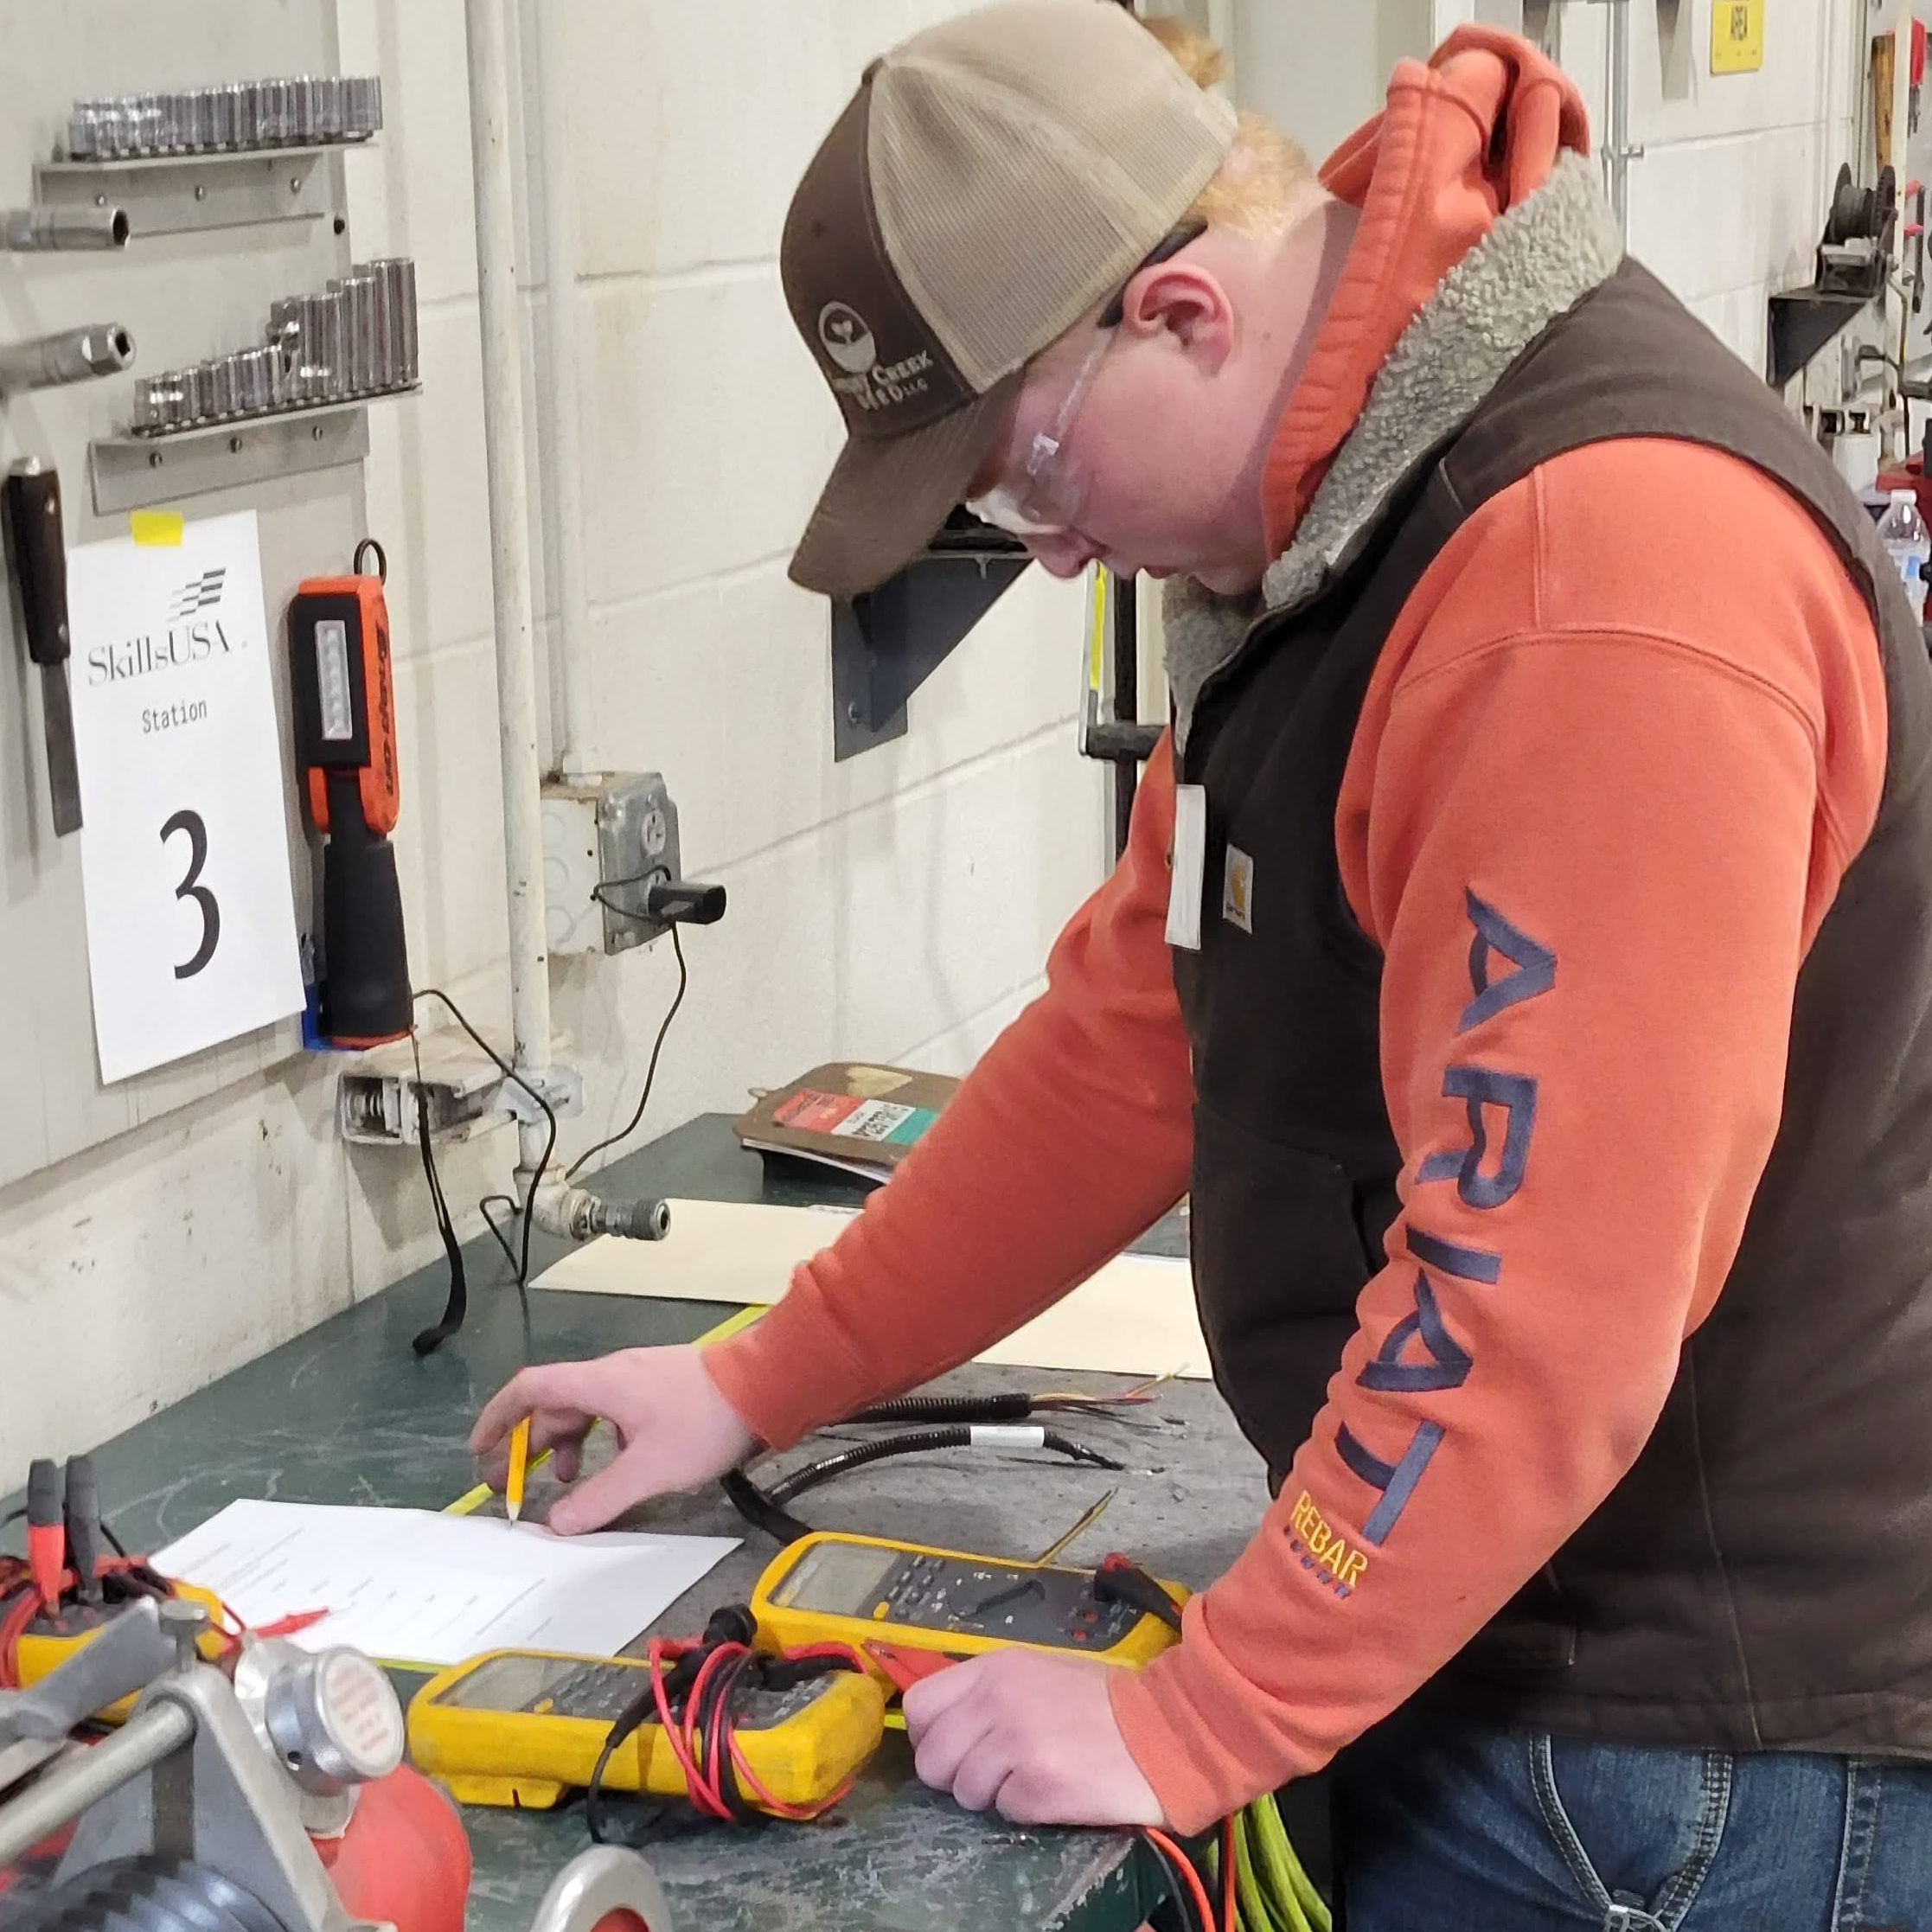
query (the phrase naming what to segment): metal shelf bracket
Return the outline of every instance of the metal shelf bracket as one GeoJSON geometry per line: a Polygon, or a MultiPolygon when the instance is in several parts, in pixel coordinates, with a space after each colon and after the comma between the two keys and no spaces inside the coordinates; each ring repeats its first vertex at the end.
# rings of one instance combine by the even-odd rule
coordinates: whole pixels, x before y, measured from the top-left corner
{"type": "Polygon", "coordinates": [[[99,515],[112,515],[224,489],[253,486],[292,476],[361,462],[369,453],[368,406],[359,401],[240,419],[159,437],[121,434],[94,440],[88,447],[93,505],[99,515]]]}
{"type": "Polygon", "coordinates": [[[35,202],[41,206],[65,208],[125,208],[132,239],[321,217],[331,212],[330,180],[325,160],[344,144],[102,161],[52,161],[35,164],[35,202]]]}

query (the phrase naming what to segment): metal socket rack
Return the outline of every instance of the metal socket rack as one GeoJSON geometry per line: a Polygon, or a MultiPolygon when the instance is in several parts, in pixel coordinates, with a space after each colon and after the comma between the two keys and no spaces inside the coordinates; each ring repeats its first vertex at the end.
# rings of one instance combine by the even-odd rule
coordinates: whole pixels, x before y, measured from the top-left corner
{"type": "Polygon", "coordinates": [[[33,218],[12,224],[10,247],[119,246],[132,234],[144,237],[321,217],[330,212],[329,154],[373,138],[382,124],[379,77],[300,77],[168,93],[152,93],[76,103],[69,121],[67,157],[35,165],[33,218]]]}
{"type": "Polygon", "coordinates": [[[304,148],[367,140],[382,127],[381,85],[378,76],[318,77],[297,76],[169,92],[154,92],[76,102],[68,122],[68,156],[74,162],[93,163],[242,152],[283,147],[304,148]]]}
{"type": "Polygon", "coordinates": [[[415,393],[419,378],[414,265],[408,258],[388,258],[355,265],[320,294],[287,297],[272,305],[266,342],[201,364],[136,381],[132,429],[91,443],[88,456],[95,511],[105,515],[219,489],[252,486],[365,459],[369,445],[367,400],[415,393]]]}
{"type": "Polygon", "coordinates": [[[152,440],[194,430],[413,390],[419,378],[414,265],[409,258],[387,258],[356,265],[318,294],[289,297],[272,304],[265,343],[135,381],[132,427],[134,436],[152,440]]]}
{"type": "Polygon", "coordinates": [[[359,402],[292,408],[265,416],[212,424],[163,437],[123,434],[96,439],[89,445],[89,469],[96,514],[109,515],[221,489],[256,487],[301,474],[362,462],[369,454],[368,411],[359,402]]]}

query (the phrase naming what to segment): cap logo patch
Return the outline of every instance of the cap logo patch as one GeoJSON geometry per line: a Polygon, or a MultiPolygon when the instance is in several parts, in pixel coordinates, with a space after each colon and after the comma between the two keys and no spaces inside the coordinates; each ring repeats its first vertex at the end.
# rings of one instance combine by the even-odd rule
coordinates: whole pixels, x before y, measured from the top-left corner
{"type": "Polygon", "coordinates": [[[927,394],[935,365],[932,353],[925,349],[889,364],[880,361],[875,336],[861,315],[848,304],[834,300],[820,310],[816,331],[828,360],[843,374],[829,376],[831,388],[867,413],[888,409],[927,394]]]}
{"type": "Polygon", "coordinates": [[[838,367],[851,374],[862,374],[870,370],[876,358],[876,345],[869,326],[856,310],[843,302],[834,301],[826,304],[820,312],[817,327],[820,340],[828,357],[838,367]]]}

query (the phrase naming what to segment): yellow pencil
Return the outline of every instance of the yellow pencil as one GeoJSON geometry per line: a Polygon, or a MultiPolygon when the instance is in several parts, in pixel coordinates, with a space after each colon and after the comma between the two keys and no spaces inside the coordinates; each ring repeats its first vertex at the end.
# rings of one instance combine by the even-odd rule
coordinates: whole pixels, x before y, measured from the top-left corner
{"type": "Polygon", "coordinates": [[[513,1523],[519,1519],[523,1501],[529,1449],[531,1418],[527,1416],[515,1424],[511,1436],[506,1488],[506,1507],[509,1518],[513,1523]]]}

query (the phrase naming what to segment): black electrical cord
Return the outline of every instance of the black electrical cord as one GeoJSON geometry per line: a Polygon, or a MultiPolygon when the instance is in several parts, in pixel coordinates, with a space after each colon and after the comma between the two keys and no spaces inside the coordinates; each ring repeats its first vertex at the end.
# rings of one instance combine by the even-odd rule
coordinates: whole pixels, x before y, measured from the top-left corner
{"type": "Polygon", "coordinates": [[[771,1500],[742,1469],[728,1471],[720,1480],[722,1490],[743,1519],[752,1526],[764,1531],[784,1546],[816,1534],[812,1527],[790,1514],[771,1500]]]}
{"type": "Polygon", "coordinates": [[[605,1829],[604,1813],[605,1781],[612,1756],[647,1720],[655,1721],[655,1696],[648,1690],[628,1705],[612,1724],[594,1764],[585,1791],[585,1824],[592,1843],[600,1845],[614,1842],[605,1829]]]}
{"type": "Polygon", "coordinates": [[[1007,1391],[984,1396],[911,1396],[867,1405],[848,1415],[843,1421],[852,1424],[913,1423],[1023,1423],[1034,1411],[1033,1398],[1023,1391],[1007,1391]]]}
{"type": "Polygon", "coordinates": [[[1104,1398],[1085,1398],[1072,1394],[1038,1396],[1024,1391],[1009,1391],[982,1395],[915,1395],[867,1405],[844,1417],[843,1424],[974,1423],[995,1424],[1025,1422],[1035,1415],[1079,1413],[1125,1422],[1118,1404],[1104,1398]]]}
{"type": "MultiPolygon", "coordinates": [[[[678,925],[671,924],[670,935],[678,968],[677,987],[654,1042],[640,1098],[633,1116],[622,1131],[594,1144],[574,1160],[566,1170],[565,1180],[572,1181],[595,1156],[630,1137],[642,1123],[652,1092],[659,1060],[669,1031],[685,998],[689,977],[678,925]]],[[[639,882],[635,880],[601,881],[592,894],[604,903],[600,897],[604,886],[639,882]]],[[[635,918],[644,916],[613,905],[611,909],[635,918]]]]}
{"type": "Polygon", "coordinates": [[[416,1081],[415,1096],[419,1150],[433,1212],[449,1269],[449,1287],[445,1314],[438,1327],[416,1338],[415,1351],[420,1356],[460,1329],[467,1312],[467,1283],[466,1269],[434,1157],[429,1104],[422,1074],[419,1036],[413,1018],[410,1035],[416,1081]]]}
{"type": "Polygon", "coordinates": [[[503,1193],[483,1197],[477,1206],[513,1274],[518,1266],[517,1252],[510,1244],[493,1212],[499,1205],[507,1206],[513,1217],[518,1212],[518,1205],[513,1197],[503,1193]]]}
{"type": "MultiPolygon", "coordinates": [[[[437,987],[416,989],[412,1002],[434,997],[441,1001],[475,1045],[511,1080],[530,1096],[542,1112],[547,1125],[547,1141],[521,1209],[523,1219],[521,1254],[516,1263],[515,1283],[528,1338],[531,1324],[528,1289],[533,1201],[553,1154],[558,1134],[557,1118],[550,1102],[483,1038],[448,994],[437,987]]],[[[456,1280],[452,1279],[451,1300],[439,1323],[415,1337],[413,1346],[419,1358],[432,1352],[460,1327],[465,1310],[464,1302],[457,1298],[456,1280]]]]}
{"type": "MultiPolygon", "coordinates": [[[[790,1544],[816,1532],[788,1511],[786,1505],[802,1493],[856,1468],[889,1457],[972,1446],[972,1429],[958,1424],[905,1432],[899,1436],[859,1444],[792,1473],[765,1489],[742,1469],[731,1470],[720,1480],[724,1493],[743,1519],[783,1544],[790,1544]]],[[[1075,1461],[1114,1470],[1123,1467],[1116,1460],[1071,1440],[1054,1430],[1043,1430],[1041,1446],[1075,1461]]]]}
{"type": "MultiPolygon", "coordinates": [[[[132,1564],[131,1568],[112,1573],[106,1580],[111,1591],[118,1590],[125,1594],[167,1596],[174,1594],[170,1585],[144,1560],[135,1565],[127,1549],[111,1525],[102,1517],[96,1524],[104,1540],[124,1564],[132,1564]]],[[[10,1527],[27,1516],[28,1511],[23,1505],[0,1519],[0,1531],[10,1527]]],[[[15,1559],[24,1563],[25,1557],[15,1559]]]]}
{"type": "Polygon", "coordinates": [[[771,1657],[750,1649],[756,1638],[756,1622],[747,1607],[731,1604],[712,1613],[701,1640],[622,1710],[605,1737],[585,1788],[586,1826],[594,1843],[612,1843],[605,1816],[605,1782],[612,1756],[646,1724],[661,1722],[657,1690],[662,1684],[664,1709],[681,1723],[694,1691],[698,1700],[688,1711],[695,1737],[695,1768],[734,1823],[758,1824],[764,1815],[743,1794],[732,1752],[739,1715],[732,1708],[742,1694],[762,1689],[779,1693],[816,1679],[857,1667],[856,1660],[833,1656],[771,1657]],[[706,1676],[705,1667],[720,1646],[738,1646],[742,1652],[706,1676]]]}
{"type": "Polygon", "coordinates": [[[748,1653],[715,1672],[697,1706],[695,1757],[701,1773],[719,1794],[737,1824],[751,1823],[756,1814],[742,1795],[730,1746],[735,1726],[731,1701],[739,1690],[755,1681],[758,1669],[757,1658],[748,1653]]]}
{"type": "Polygon", "coordinates": [[[1183,1627],[1180,1608],[1158,1582],[1129,1558],[1117,1552],[1108,1555],[1094,1573],[1093,1594],[1097,1603],[1121,1602],[1145,1615],[1154,1615],[1178,1635],[1183,1627]]]}
{"type": "MultiPolygon", "coordinates": [[[[765,1490],[771,1500],[782,1507],[804,1492],[851,1471],[891,1457],[975,1447],[973,1425],[952,1424],[909,1431],[890,1437],[858,1443],[781,1478],[765,1490]]],[[[1044,1429],[1039,1446],[1073,1461],[1118,1472],[1123,1466],[1119,1461],[1072,1440],[1053,1429],[1044,1429]]]]}

